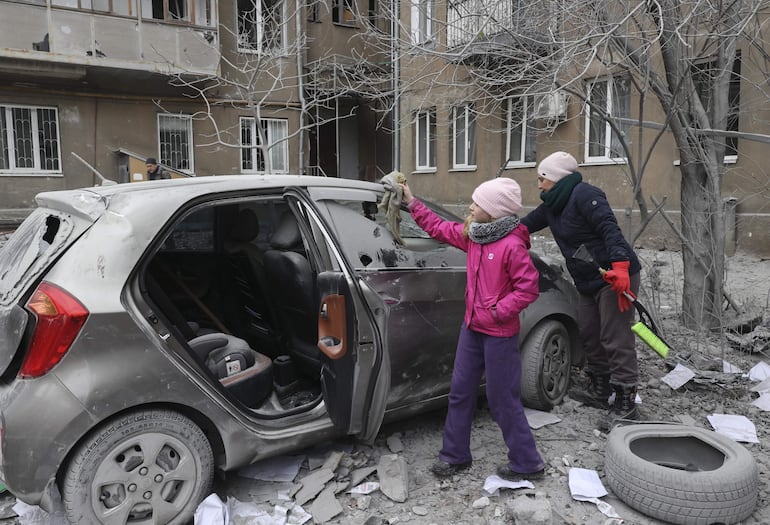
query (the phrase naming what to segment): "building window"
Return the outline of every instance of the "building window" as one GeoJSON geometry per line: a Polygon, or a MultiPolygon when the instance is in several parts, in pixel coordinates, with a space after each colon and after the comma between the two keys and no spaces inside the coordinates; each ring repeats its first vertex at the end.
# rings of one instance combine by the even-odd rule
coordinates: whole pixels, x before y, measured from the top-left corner
{"type": "Polygon", "coordinates": [[[243,116],[240,120],[241,140],[241,172],[272,173],[288,173],[289,168],[288,159],[288,121],[283,119],[257,119],[243,116]],[[260,147],[263,138],[268,148],[260,147]],[[269,164],[266,162],[265,149],[267,149],[269,164]],[[260,125],[258,130],[257,121],[260,125]]]}
{"type": "Polygon", "coordinates": [[[61,172],[60,145],[57,108],[48,107],[6,106],[0,105],[0,173],[36,173],[49,174],[53,172],[61,172]]]}
{"type": "Polygon", "coordinates": [[[434,0],[412,0],[411,5],[411,32],[413,44],[423,44],[433,41],[435,37],[434,32],[434,0]]]}
{"type": "Polygon", "coordinates": [[[508,98],[506,110],[506,133],[507,139],[506,152],[507,166],[530,164],[536,162],[536,128],[533,116],[533,98],[529,96],[508,98]]]}
{"type": "MultiPolygon", "coordinates": [[[[693,65],[692,75],[696,90],[704,107],[713,123],[713,86],[718,73],[716,61],[693,65]]],[[[725,131],[739,132],[741,58],[739,52],[734,60],[729,83],[728,104],[728,112],[725,131]]],[[[736,162],[738,154],[738,136],[725,137],[725,152],[724,161],[729,162],[736,162]]]]}
{"type": "MultiPolygon", "coordinates": [[[[592,103],[588,107],[588,116],[586,120],[586,135],[588,139],[586,146],[586,162],[625,162],[626,158],[621,139],[608,123],[611,118],[630,119],[630,79],[621,76],[591,81],[588,87],[588,100],[592,103]]],[[[615,120],[617,126],[626,136],[630,126],[629,122],[615,120]]]]}
{"type": "Polygon", "coordinates": [[[280,51],[284,49],[284,19],[284,7],[285,3],[281,0],[238,0],[238,46],[240,51],[280,51]]]}
{"type": "Polygon", "coordinates": [[[436,166],[435,144],[436,142],[436,116],[435,109],[432,108],[426,111],[421,111],[417,112],[415,120],[415,133],[416,141],[415,146],[416,166],[416,170],[435,170],[436,166]]]}
{"type": "Polygon", "coordinates": [[[97,12],[136,17],[137,13],[136,0],[52,0],[52,6],[67,7],[97,12]]]}
{"type": "Polygon", "coordinates": [[[190,116],[180,115],[160,114],[158,118],[158,123],[160,154],[160,163],[174,169],[186,172],[192,172],[194,168],[192,150],[192,120],[190,116]]]}
{"type": "Polygon", "coordinates": [[[346,25],[355,25],[355,13],[354,11],[353,0],[332,0],[333,7],[332,10],[332,17],[334,23],[346,25]]]}
{"type": "Polygon", "coordinates": [[[307,20],[311,22],[321,22],[320,18],[319,7],[320,0],[306,0],[307,20]]]}
{"type": "MultiPolygon", "coordinates": [[[[141,0],[142,18],[170,21],[176,21],[191,22],[196,24],[210,27],[215,25],[215,16],[216,10],[214,4],[215,0],[141,0]]],[[[117,0],[111,0],[117,5],[121,1],[117,0]]]]}
{"type": "Polygon", "coordinates": [[[452,165],[453,169],[471,169],[476,167],[475,145],[476,147],[475,112],[471,105],[465,105],[452,108],[452,165]]]}

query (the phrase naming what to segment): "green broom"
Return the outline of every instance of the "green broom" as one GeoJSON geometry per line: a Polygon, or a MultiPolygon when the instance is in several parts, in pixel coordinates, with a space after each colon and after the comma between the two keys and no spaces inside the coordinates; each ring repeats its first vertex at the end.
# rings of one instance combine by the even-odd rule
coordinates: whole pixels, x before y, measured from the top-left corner
{"type": "MultiPolygon", "coordinates": [[[[639,316],[639,320],[631,326],[631,330],[646,344],[663,358],[667,358],[670,348],[660,335],[658,329],[649,313],[644,306],[640,303],[629,293],[623,292],[624,296],[633,304],[639,316]]],[[[581,244],[572,257],[581,260],[595,266],[602,276],[607,270],[601,267],[595,260],[584,244],[581,244]]]]}

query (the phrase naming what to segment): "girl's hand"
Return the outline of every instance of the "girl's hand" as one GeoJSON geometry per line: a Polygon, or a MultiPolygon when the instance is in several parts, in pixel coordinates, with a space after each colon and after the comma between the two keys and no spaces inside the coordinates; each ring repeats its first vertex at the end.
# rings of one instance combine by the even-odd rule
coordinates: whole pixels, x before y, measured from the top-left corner
{"type": "Polygon", "coordinates": [[[403,191],[403,197],[402,199],[405,204],[409,205],[414,198],[414,196],[411,190],[408,185],[409,184],[405,182],[400,184],[401,187],[403,191]]]}

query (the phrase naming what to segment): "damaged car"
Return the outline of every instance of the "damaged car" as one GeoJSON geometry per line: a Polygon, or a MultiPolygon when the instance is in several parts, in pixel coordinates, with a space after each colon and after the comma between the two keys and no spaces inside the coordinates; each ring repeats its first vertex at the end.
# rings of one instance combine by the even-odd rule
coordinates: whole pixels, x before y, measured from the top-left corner
{"type": "MultiPolygon", "coordinates": [[[[385,190],[381,184],[322,177],[238,175],[148,182],[41,193],[36,197],[37,207],[0,250],[0,479],[21,501],[52,511],[61,496],[70,523],[186,523],[201,500],[210,493],[214,472],[236,469],[268,457],[347,434],[371,442],[383,422],[445,405],[456,343],[464,311],[465,253],[428,237],[402,208],[397,236],[389,229],[385,210],[378,206],[385,190]]],[[[571,365],[582,359],[575,325],[576,291],[557,266],[532,253],[540,274],[540,298],[522,313],[523,401],[530,407],[549,410],[566,395],[571,365]]],[[[446,219],[461,220],[429,202],[429,206],[446,219]]]]}

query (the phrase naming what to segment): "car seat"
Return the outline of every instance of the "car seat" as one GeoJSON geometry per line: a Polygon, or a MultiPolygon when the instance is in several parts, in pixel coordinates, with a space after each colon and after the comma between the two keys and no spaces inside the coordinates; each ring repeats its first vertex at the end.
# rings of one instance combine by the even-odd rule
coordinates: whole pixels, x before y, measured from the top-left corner
{"type": "Polygon", "coordinates": [[[296,219],[292,213],[288,212],[282,215],[270,240],[271,248],[264,255],[264,262],[269,284],[271,298],[275,303],[284,330],[287,353],[292,356],[299,371],[316,380],[320,373],[320,351],[317,346],[318,320],[318,310],[315,273],[308,260],[303,254],[304,250],[299,226],[296,219]]]}
{"type": "Polygon", "coordinates": [[[227,390],[249,408],[256,408],[270,395],[273,386],[272,369],[272,359],[252,349],[245,340],[231,335],[219,333],[201,335],[187,342],[195,354],[217,378],[227,390]]]}
{"type": "Polygon", "coordinates": [[[227,253],[227,262],[230,268],[240,304],[243,323],[243,336],[256,348],[274,357],[280,354],[279,337],[275,330],[276,316],[267,293],[268,289],[263,260],[263,252],[252,242],[258,237],[260,229],[258,217],[253,210],[246,208],[240,210],[235,220],[228,231],[224,246],[227,253]]]}

